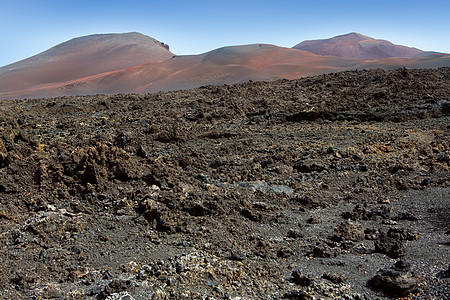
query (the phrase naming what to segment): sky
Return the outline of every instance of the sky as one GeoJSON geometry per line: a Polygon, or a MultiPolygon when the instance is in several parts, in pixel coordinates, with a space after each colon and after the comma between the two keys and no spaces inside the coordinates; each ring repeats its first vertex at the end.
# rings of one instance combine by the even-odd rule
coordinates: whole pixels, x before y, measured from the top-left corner
{"type": "Polygon", "coordinates": [[[265,43],[285,47],[291,47],[304,40],[328,38],[351,32],[357,32],[374,38],[388,40],[394,43],[434,51],[450,53],[450,1],[381,0],[375,1],[335,1],[319,0],[237,1],[180,1],[176,0],[162,1],[114,1],[76,0],[72,1],[28,0],[0,0],[0,67],[37,54],[53,46],[76,37],[93,34],[110,33],[139,32],[170,45],[170,50],[177,55],[199,54],[224,46],[258,43],[265,43]]]}

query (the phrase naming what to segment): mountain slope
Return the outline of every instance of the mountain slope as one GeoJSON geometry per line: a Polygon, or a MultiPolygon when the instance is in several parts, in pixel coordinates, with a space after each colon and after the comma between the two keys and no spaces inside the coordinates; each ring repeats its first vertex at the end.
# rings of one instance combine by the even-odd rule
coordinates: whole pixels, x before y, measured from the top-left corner
{"type": "Polygon", "coordinates": [[[357,33],[351,33],[338,36],[329,39],[317,40],[308,40],[300,43],[292,48],[306,51],[320,55],[328,55],[342,57],[348,57],[360,59],[371,59],[393,57],[399,57],[412,58],[432,54],[432,52],[427,52],[414,48],[394,44],[388,41],[376,39],[357,33]]]}
{"type": "MultiPolygon", "coordinates": [[[[381,68],[387,70],[404,67],[413,68],[434,68],[450,66],[450,54],[430,54],[416,49],[399,46],[395,46],[382,48],[379,41],[357,34],[350,34],[319,42],[328,51],[334,55],[315,54],[307,51],[264,44],[258,44],[224,47],[198,55],[175,56],[161,43],[149,37],[136,33],[118,35],[97,35],[79,38],[59,45],[31,58],[0,68],[0,99],[13,98],[32,98],[77,95],[128,93],[140,93],[188,89],[208,85],[232,84],[248,81],[268,81],[282,78],[293,79],[308,76],[347,70],[381,68]],[[378,44],[376,48],[361,45],[378,44]],[[372,58],[375,54],[382,57],[372,58]],[[391,57],[395,51],[396,57],[391,57]]],[[[318,43],[310,41],[303,45],[318,43]]]]}
{"type": "Polygon", "coordinates": [[[10,91],[23,89],[44,84],[63,82],[69,80],[125,68],[144,63],[161,61],[171,58],[174,54],[169,51],[167,46],[150,37],[137,33],[127,33],[125,34],[110,34],[92,35],[73,39],[32,57],[0,68],[0,91],[10,91]]]}
{"type": "Polygon", "coordinates": [[[193,88],[206,85],[229,84],[243,82],[250,80],[272,80],[282,78],[297,78],[309,75],[319,74],[347,69],[359,62],[316,55],[308,52],[271,45],[256,44],[250,45],[224,47],[199,55],[177,56],[165,61],[142,64],[120,70],[101,73],[96,75],[83,77],[54,84],[43,85],[14,93],[5,94],[0,93],[0,97],[43,97],[61,95],[83,95],[101,93],[108,94],[126,92],[151,92],[193,88]]]}

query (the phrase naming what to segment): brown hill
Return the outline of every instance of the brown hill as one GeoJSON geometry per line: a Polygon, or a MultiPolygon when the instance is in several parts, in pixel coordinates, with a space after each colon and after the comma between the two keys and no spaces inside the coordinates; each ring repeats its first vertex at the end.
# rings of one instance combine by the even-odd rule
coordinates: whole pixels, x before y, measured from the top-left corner
{"type": "Polygon", "coordinates": [[[167,46],[150,37],[137,33],[127,33],[123,34],[110,34],[92,35],[73,39],[53,47],[46,51],[24,60],[0,68],[0,92],[15,91],[32,88],[36,89],[42,85],[55,84],[66,81],[125,68],[144,63],[161,61],[171,58],[174,54],[169,51],[167,46]]]}
{"type": "Polygon", "coordinates": [[[360,59],[369,59],[393,57],[398,57],[413,58],[431,54],[434,52],[427,52],[414,48],[394,44],[386,40],[376,39],[357,33],[352,33],[342,35],[327,39],[317,40],[310,40],[304,41],[293,47],[293,48],[321,55],[328,55],[342,57],[348,57],[360,59]]]}
{"type": "Polygon", "coordinates": [[[40,85],[12,92],[0,93],[0,97],[6,98],[25,97],[42,97],[64,95],[82,95],[102,93],[109,94],[131,92],[136,92],[140,93],[194,88],[204,85],[227,84],[243,82],[250,80],[273,80],[281,78],[295,78],[347,69],[354,66],[360,62],[351,60],[320,56],[307,52],[294,49],[278,47],[271,45],[256,44],[252,45],[225,47],[199,55],[175,56],[165,61],[140,64],[132,67],[86,76],[64,81],[40,85]]]}
{"type": "Polygon", "coordinates": [[[263,44],[224,47],[199,55],[175,56],[160,43],[153,39],[136,33],[122,35],[106,36],[93,36],[70,41],[34,57],[0,69],[0,99],[11,98],[30,98],[75,95],[129,93],[141,93],[195,88],[200,86],[238,83],[249,81],[268,81],[283,78],[291,79],[346,70],[380,68],[388,70],[401,67],[416,68],[435,68],[450,65],[450,55],[438,54],[409,58],[390,57],[386,58],[366,59],[320,55],[305,51],[263,44]],[[89,42],[83,43],[84,38],[89,42]]]}

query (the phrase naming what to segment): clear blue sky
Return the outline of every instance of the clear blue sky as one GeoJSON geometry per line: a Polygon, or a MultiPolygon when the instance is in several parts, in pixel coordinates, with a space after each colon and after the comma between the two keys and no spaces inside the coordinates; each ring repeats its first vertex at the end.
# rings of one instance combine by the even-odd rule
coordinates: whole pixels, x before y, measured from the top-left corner
{"type": "Polygon", "coordinates": [[[326,38],[351,32],[357,32],[376,38],[386,39],[392,42],[427,50],[450,53],[450,1],[379,0],[375,1],[330,1],[326,0],[296,1],[291,0],[267,1],[194,1],[163,0],[153,1],[100,1],[0,0],[0,67],[41,52],[57,44],[75,37],[98,33],[117,33],[137,31],[155,38],[170,45],[172,51],[176,54],[199,54],[222,46],[255,43],[267,43],[287,47],[291,47],[306,39],[326,38]]]}

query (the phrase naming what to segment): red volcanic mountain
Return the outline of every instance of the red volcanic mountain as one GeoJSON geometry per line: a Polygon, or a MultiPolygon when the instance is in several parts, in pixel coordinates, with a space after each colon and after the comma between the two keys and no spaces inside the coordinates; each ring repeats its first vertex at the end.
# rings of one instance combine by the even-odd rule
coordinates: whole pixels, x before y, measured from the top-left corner
{"type": "Polygon", "coordinates": [[[140,64],[170,59],[174,54],[168,50],[168,46],[140,33],[127,33],[125,34],[109,34],[93,35],[76,38],[53,47],[46,51],[24,60],[0,68],[0,92],[23,90],[57,83],[125,68],[140,64]]]}
{"type": "Polygon", "coordinates": [[[343,60],[336,62],[335,58],[327,58],[310,53],[293,49],[261,44],[225,47],[198,55],[176,56],[163,62],[142,64],[133,67],[79,79],[75,81],[65,82],[63,86],[59,86],[58,89],[68,95],[129,92],[139,93],[187,89],[204,85],[210,85],[229,84],[243,82],[250,80],[270,80],[284,78],[297,78],[308,75],[317,74],[347,69],[347,62],[343,60]]]}
{"type": "MultiPolygon", "coordinates": [[[[126,93],[141,93],[193,88],[205,85],[227,84],[243,82],[250,80],[273,80],[283,78],[292,79],[307,76],[353,69],[366,69],[375,68],[392,69],[401,67],[422,68],[433,68],[450,65],[450,55],[444,54],[427,55],[421,50],[399,46],[395,49],[406,49],[402,57],[384,54],[381,58],[367,60],[367,54],[364,59],[346,54],[341,57],[337,55],[321,55],[307,51],[261,44],[225,47],[198,55],[176,56],[167,50],[167,46],[149,37],[136,33],[122,34],[96,35],[79,38],[66,42],[28,59],[0,68],[0,99],[11,98],[28,98],[75,95],[126,93]]],[[[378,41],[356,34],[348,35],[334,38],[330,45],[346,44],[358,40],[378,41]]],[[[363,55],[355,50],[354,54],[363,55]]],[[[330,48],[339,49],[336,45],[330,48]]]]}
{"type": "Polygon", "coordinates": [[[388,41],[373,38],[357,33],[351,33],[338,36],[329,39],[317,40],[308,40],[300,43],[292,48],[305,51],[320,55],[355,58],[360,59],[374,59],[392,57],[413,58],[433,54],[433,52],[427,52],[414,48],[394,44],[388,41]]]}

